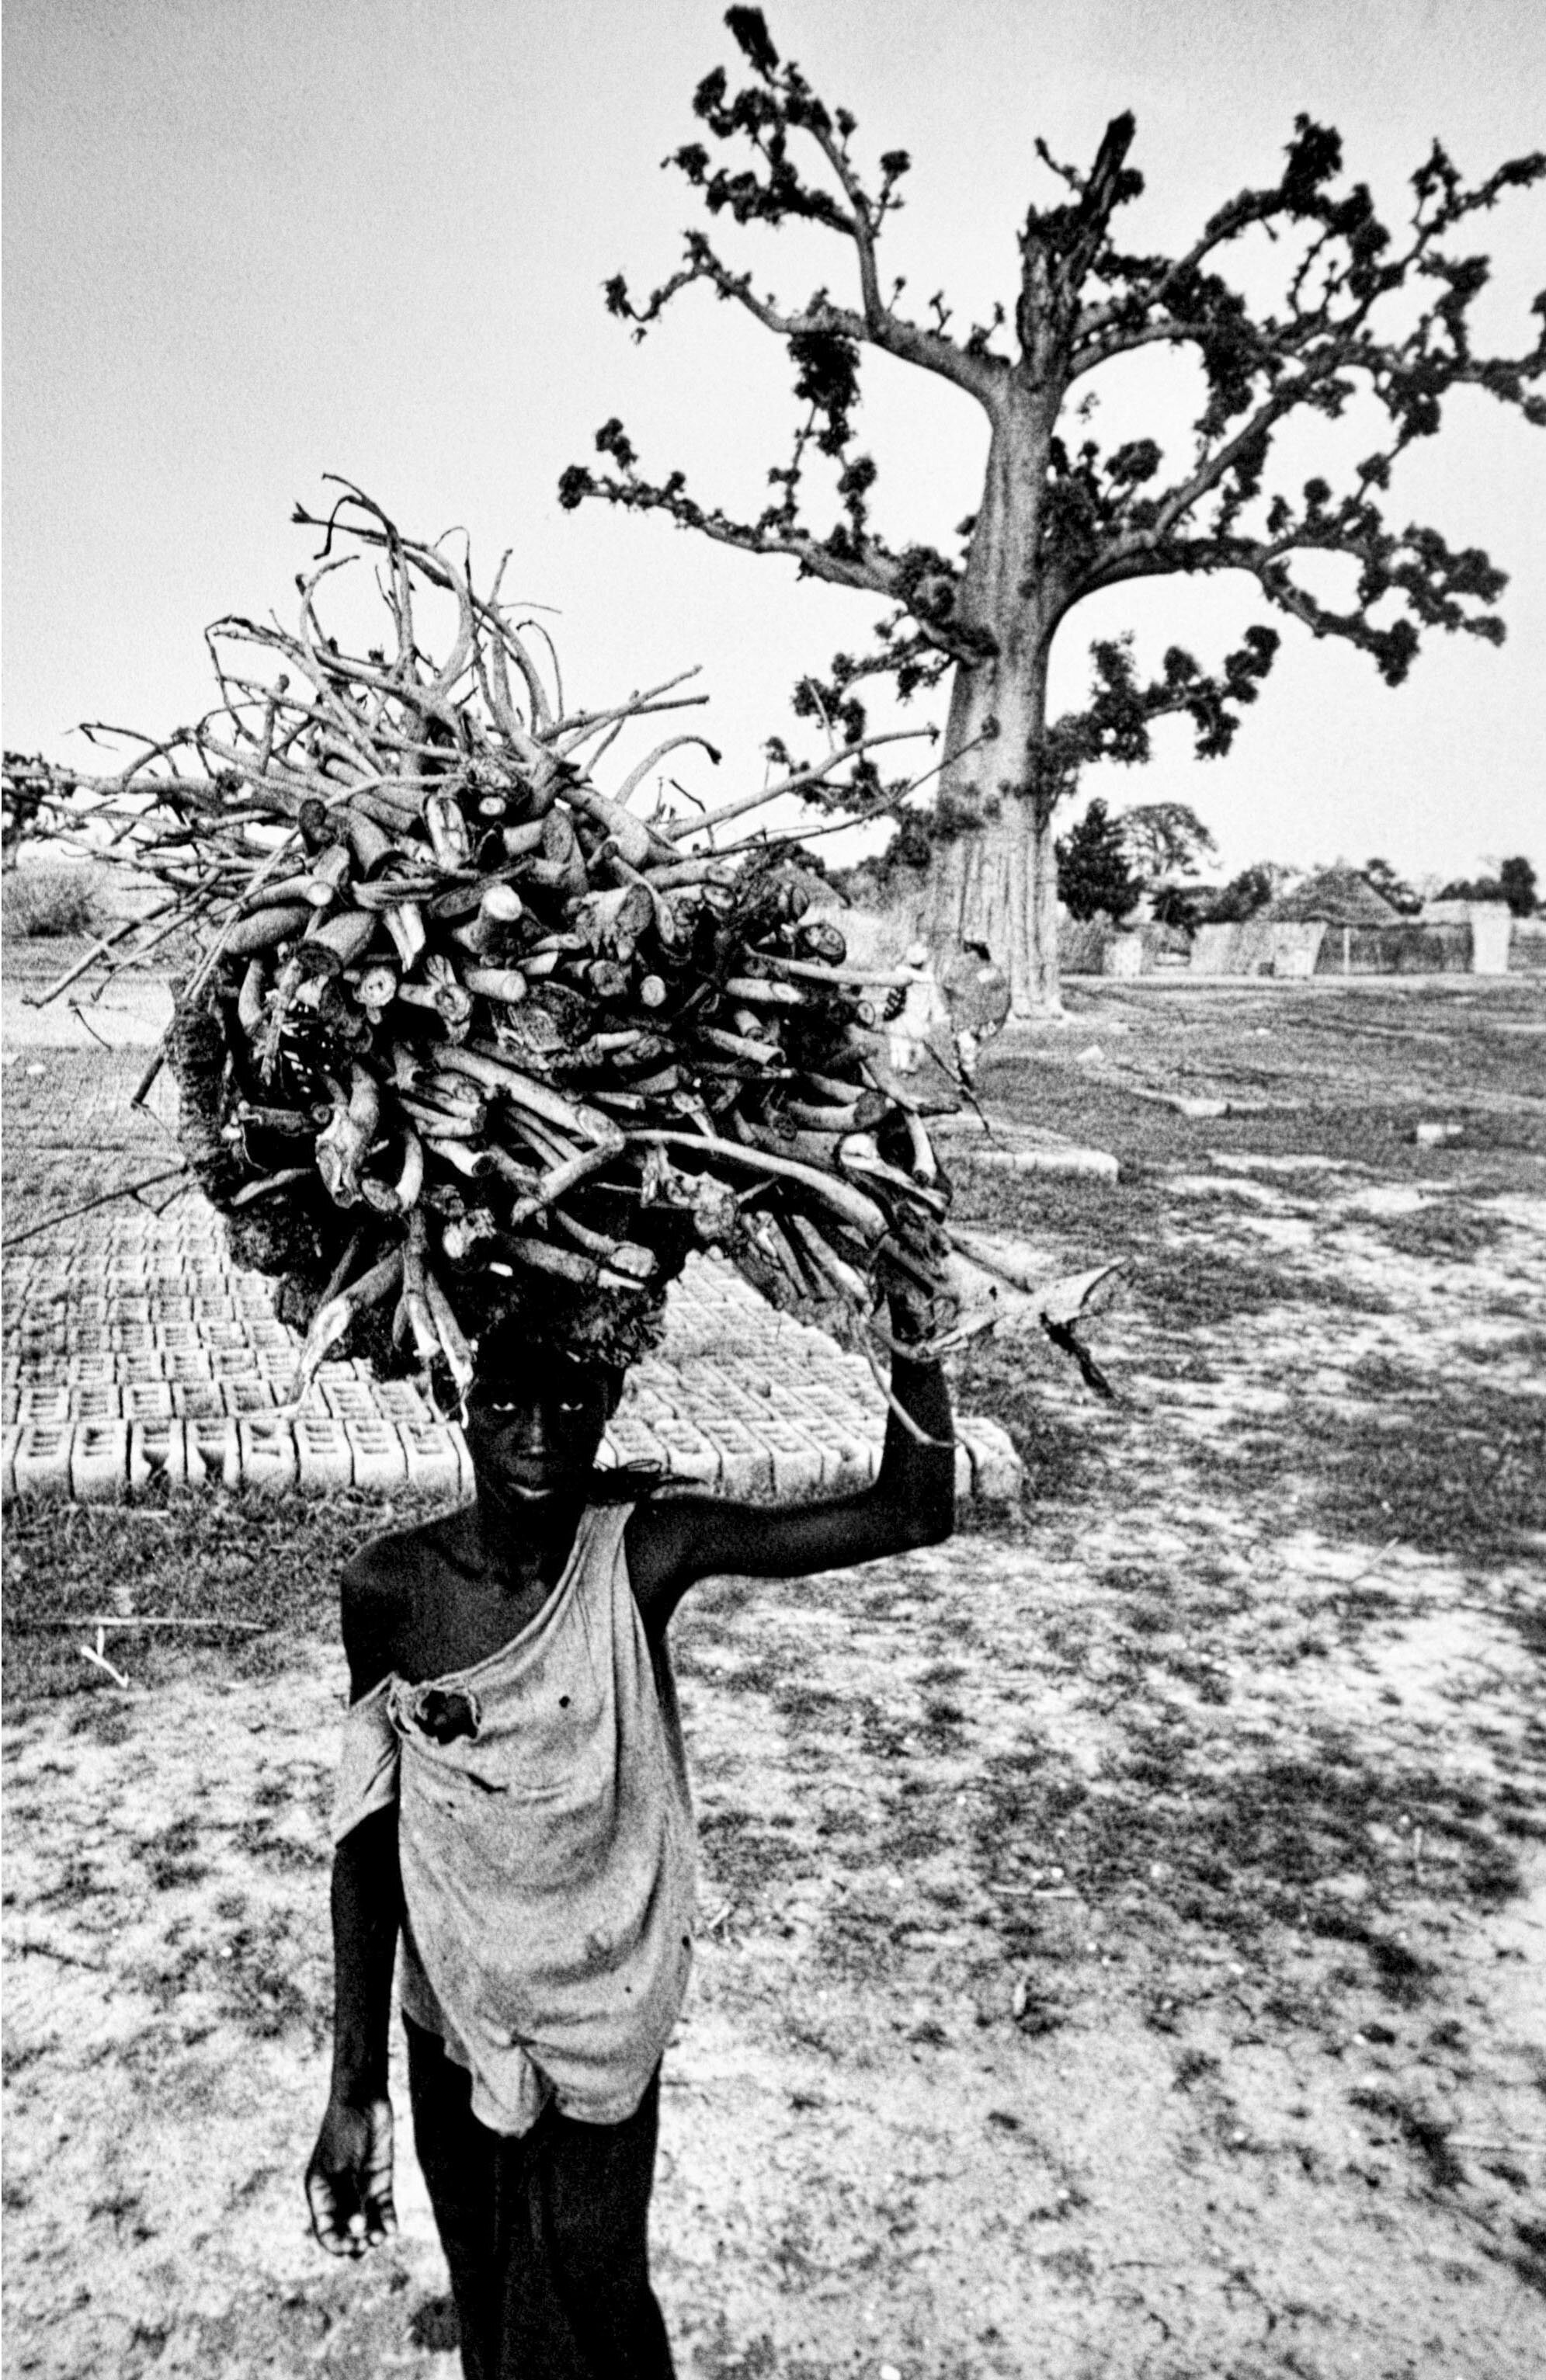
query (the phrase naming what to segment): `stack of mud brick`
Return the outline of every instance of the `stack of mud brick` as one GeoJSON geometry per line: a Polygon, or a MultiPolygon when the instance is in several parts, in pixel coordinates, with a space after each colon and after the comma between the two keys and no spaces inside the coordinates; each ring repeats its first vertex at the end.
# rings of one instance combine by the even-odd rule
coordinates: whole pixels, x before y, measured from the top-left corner
{"type": "MultiPolygon", "coordinates": [[[[349,1361],[323,1364],[315,1390],[299,1415],[282,1410],[296,1357],[297,1335],[276,1320],[265,1283],[232,1267],[216,1217],[187,1201],[159,1218],[124,1208],[84,1218],[33,1243],[6,1268],[3,1494],[123,1501],[164,1480],[174,1492],[214,1487],[274,1492],[420,1489],[456,1497],[471,1489],[463,1436],[408,1381],[378,1382],[349,1361]]],[[[724,1265],[696,1261],[672,1293],[665,1345],[638,1367],[608,1438],[614,1460],[660,1463],[676,1479],[738,1495],[791,1498],[858,1487],[874,1475],[885,1418],[866,1366],[821,1333],[775,1315],[724,1265]]],[[[965,1419],[959,1432],[957,1490],[992,1497],[1016,1493],[1020,1470],[1011,1446],[992,1424],[965,1419]]]]}

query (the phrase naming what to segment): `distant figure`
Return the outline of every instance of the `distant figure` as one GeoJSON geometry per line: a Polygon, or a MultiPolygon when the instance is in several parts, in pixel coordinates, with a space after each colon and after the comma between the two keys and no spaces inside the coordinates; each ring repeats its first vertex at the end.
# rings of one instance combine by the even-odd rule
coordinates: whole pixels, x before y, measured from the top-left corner
{"type": "Polygon", "coordinates": [[[919,941],[909,947],[904,958],[903,971],[911,980],[893,988],[886,1003],[885,1020],[889,1028],[889,1050],[892,1072],[900,1075],[919,1071],[920,1050],[928,1045],[931,1035],[950,1024],[950,1016],[927,945],[919,941]]]}
{"type": "Polygon", "coordinates": [[[968,939],[943,968],[941,979],[954,1033],[957,1065],[966,1087],[974,1088],[980,1048],[1001,1030],[1010,1009],[1010,988],[1006,974],[992,958],[986,943],[968,939]]]}

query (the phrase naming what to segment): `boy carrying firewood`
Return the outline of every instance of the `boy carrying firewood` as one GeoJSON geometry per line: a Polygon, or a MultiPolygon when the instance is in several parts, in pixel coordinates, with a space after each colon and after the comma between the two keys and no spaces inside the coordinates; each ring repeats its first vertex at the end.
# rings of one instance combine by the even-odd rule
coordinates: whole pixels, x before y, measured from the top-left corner
{"type": "Polygon", "coordinates": [[[942,1541],[953,1528],[954,1458],[949,1395],[937,1361],[909,1356],[916,1305],[893,1297],[892,1410],[876,1483],[863,1492],[781,1510],[694,1495],[623,1502],[593,1463],[622,1377],[544,1352],[510,1328],[488,1334],[466,1410],[477,1494],[469,1506],[368,1545],[344,1573],[343,1628],[352,1685],[335,1816],[333,1900],[336,2000],[332,2090],[306,2180],[314,2235],[332,2254],[357,2257],[395,2229],[387,2071],[392,1978],[398,1952],[414,2135],[453,2282],[468,2380],[660,2380],[674,2367],[646,2254],[662,2057],[686,1998],[693,1925],[694,1830],[667,1640],[670,1619],[689,1586],[710,1574],[797,1577],[942,1541]]]}

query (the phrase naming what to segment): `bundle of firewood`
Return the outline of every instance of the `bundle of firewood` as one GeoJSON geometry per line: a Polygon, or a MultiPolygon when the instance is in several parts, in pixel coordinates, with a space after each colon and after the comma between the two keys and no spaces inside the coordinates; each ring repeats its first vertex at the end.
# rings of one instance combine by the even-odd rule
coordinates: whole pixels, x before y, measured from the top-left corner
{"type": "Polygon", "coordinates": [[[457,1394],[471,1376],[479,1337],[511,1318],[543,1342],[626,1366],[655,1337],[665,1287],[694,1249],[718,1248],[774,1303],[837,1323],[872,1355],[889,1342],[887,1299],[900,1298],[908,1337],[947,1344],[957,1316],[940,1286],[948,1193],[920,1114],[875,1072],[874,1012],[833,923],[808,919],[821,875],[797,837],[727,827],[785,794],[852,814],[865,747],[834,743],[828,758],[706,814],[656,796],[651,816],[638,808],[668,751],[703,739],[676,733],[603,791],[597,764],[631,723],[687,703],[678,681],[595,711],[567,710],[553,659],[443,545],[415,542],[352,488],[325,522],[323,551],[301,588],[298,630],[229,618],[211,633],[222,700],[200,725],[149,743],[112,777],[70,780],[91,808],[97,845],[160,880],[164,904],[138,928],[137,948],[188,922],[203,935],[203,956],[181,988],[168,1053],[180,1087],[182,1144],[201,1187],[228,1219],[236,1255],[281,1281],[281,1312],[306,1329],[296,1397],[331,1350],[416,1368],[457,1394]],[[318,583],[362,548],[374,557],[390,634],[364,653],[347,652],[319,618],[318,583]],[[257,648],[268,674],[236,669],[231,647],[257,648]],[[444,659],[428,655],[434,611],[444,614],[444,659]]]}

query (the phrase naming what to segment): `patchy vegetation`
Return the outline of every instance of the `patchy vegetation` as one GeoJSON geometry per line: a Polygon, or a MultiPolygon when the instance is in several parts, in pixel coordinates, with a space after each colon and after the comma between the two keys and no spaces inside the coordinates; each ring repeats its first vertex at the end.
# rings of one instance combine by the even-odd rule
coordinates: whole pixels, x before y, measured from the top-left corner
{"type": "MultiPolygon", "coordinates": [[[[1491,1059],[1539,1015],[1508,987],[1408,998],[1399,1064],[1358,1037],[1369,994],[1235,997],[1235,1024],[1202,1022],[1211,995],[1095,991],[1057,1050],[1121,1042],[1131,1080],[1171,1088],[1178,1044],[1200,1033],[1218,1069],[1271,1018],[1314,1104],[1262,1118],[1192,1120],[1110,1088],[1126,1172],[1113,1187],[960,1171],[963,1211],[1041,1240],[1051,1273],[1127,1256],[1126,1285],[1089,1333],[1121,1402],[1103,1405],[1041,1339],[980,1343],[960,1366],[965,1402],[1006,1422],[1029,1460],[1027,1506],[941,1548],[804,1583],[709,1582],[673,1629],[703,1845],[694,1999],[666,2065],[656,2234],[661,2285],[684,2374],[1111,2380],[1534,2379],[1545,2281],[1546,1730],[1540,1718],[1544,1207],[1533,1109],[1491,1059]],[[1396,1121],[1436,1111],[1413,1072],[1470,1087],[1460,1143],[1420,1148],[1396,1121]]],[[[343,1673],[331,1603],[337,1563],[383,1509],[353,1500],[18,1513],[7,1533],[7,2350],[40,2374],[412,2370],[452,2380],[455,2334],[428,2213],[404,2146],[401,2241],[371,2267],[335,2274],[302,2238],[298,2179],[326,2086],[326,1817],[343,1673]],[[116,1639],[128,1693],[26,1621],[129,1585],[140,1609],[260,1618],[256,1638],[116,1639]]],[[[990,1069],[986,1090],[1041,1118],[1068,1063],[1031,1055],[990,1069]]]]}

